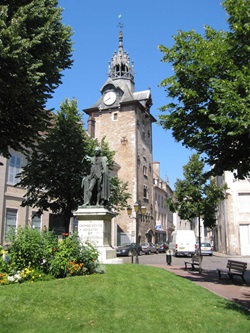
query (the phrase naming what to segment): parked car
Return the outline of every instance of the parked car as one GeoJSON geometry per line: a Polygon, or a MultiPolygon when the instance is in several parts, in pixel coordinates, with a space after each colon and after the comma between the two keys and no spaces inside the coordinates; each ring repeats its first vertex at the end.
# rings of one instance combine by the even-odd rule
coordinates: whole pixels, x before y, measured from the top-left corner
{"type": "Polygon", "coordinates": [[[143,243],[142,245],[141,243],[142,252],[146,254],[156,253],[158,254],[159,252],[155,244],[151,243],[143,243]]]}
{"type": "Polygon", "coordinates": [[[136,255],[137,252],[137,255],[141,255],[142,251],[142,248],[140,244],[132,243],[128,243],[130,244],[124,244],[116,248],[116,252],[117,256],[129,256],[136,255]]]}
{"type": "Polygon", "coordinates": [[[161,253],[166,253],[166,251],[168,248],[168,244],[164,242],[160,242],[162,243],[157,243],[155,244],[157,249],[158,249],[158,252],[161,253]]]}
{"type": "MultiPolygon", "coordinates": [[[[207,255],[212,256],[213,254],[213,248],[211,244],[212,243],[206,242],[201,242],[201,255],[207,255]]],[[[197,244],[197,252],[199,252],[199,244],[197,244]]]]}

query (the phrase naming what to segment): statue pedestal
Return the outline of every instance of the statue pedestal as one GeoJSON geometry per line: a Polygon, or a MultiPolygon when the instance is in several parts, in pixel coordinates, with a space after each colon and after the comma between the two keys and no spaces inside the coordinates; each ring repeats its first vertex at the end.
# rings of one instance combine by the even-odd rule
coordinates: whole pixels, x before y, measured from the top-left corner
{"type": "Polygon", "coordinates": [[[79,207],[75,214],[78,219],[78,232],[80,240],[84,244],[87,240],[96,247],[99,253],[99,262],[105,264],[122,264],[124,261],[116,256],[116,250],[110,246],[111,242],[111,221],[115,214],[103,207],[91,206],[85,207],[79,207]]]}

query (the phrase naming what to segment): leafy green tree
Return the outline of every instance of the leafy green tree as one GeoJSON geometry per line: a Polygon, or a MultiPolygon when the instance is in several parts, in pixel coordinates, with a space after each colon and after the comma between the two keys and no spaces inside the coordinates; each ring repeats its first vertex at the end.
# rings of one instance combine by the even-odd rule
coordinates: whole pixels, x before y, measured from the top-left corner
{"type": "Polygon", "coordinates": [[[195,150],[199,153],[206,153],[205,161],[213,167],[211,174],[220,175],[226,170],[233,171],[237,170],[237,176],[242,179],[249,174],[250,168],[250,95],[249,91],[250,83],[250,68],[249,64],[250,52],[250,5],[249,0],[224,0],[223,5],[229,15],[228,21],[229,25],[229,31],[217,31],[207,25],[205,29],[205,35],[202,36],[194,31],[185,32],[179,31],[174,38],[175,44],[170,48],[160,45],[160,50],[164,54],[163,61],[172,64],[174,75],[162,81],[161,86],[165,87],[168,97],[172,98],[172,102],[162,107],[161,111],[169,113],[160,115],[160,123],[164,129],[171,129],[176,140],[185,146],[195,150]]]}
{"type": "MultiPolygon", "coordinates": [[[[190,221],[191,222],[197,217],[200,225],[200,219],[203,218],[205,226],[211,228],[215,225],[216,219],[216,213],[219,202],[225,198],[225,193],[226,186],[221,187],[216,185],[215,179],[208,181],[206,173],[203,171],[205,164],[198,154],[193,154],[190,158],[189,162],[183,167],[183,171],[184,179],[182,180],[178,179],[175,184],[174,196],[167,199],[167,204],[172,212],[178,212],[179,216],[183,219],[190,221]]],[[[199,235],[199,243],[200,241],[200,234],[199,235]]],[[[200,227],[197,229],[200,231],[200,227]]]]}
{"type": "Polygon", "coordinates": [[[63,215],[65,219],[65,229],[68,233],[69,222],[72,215],[72,211],[76,210],[81,201],[82,192],[81,185],[81,175],[87,172],[88,165],[82,163],[83,157],[88,153],[88,141],[82,125],[81,116],[78,111],[76,100],[67,100],[61,104],[59,113],[54,116],[54,123],[50,128],[35,150],[34,149],[28,158],[28,162],[21,174],[21,179],[17,186],[21,186],[27,188],[27,192],[21,206],[30,206],[38,208],[38,214],[40,214],[45,210],[50,209],[52,212],[63,215]]]}
{"type": "MultiPolygon", "coordinates": [[[[27,189],[21,206],[30,206],[38,208],[38,215],[44,211],[50,209],[53,213],[62,215],[64,219],[65,232],[68,232],[70,220],[74,212],[83,202],[83,191],[81,187],[81,180],[84,175],[88,175],[90,167],[88,160],[85,157],[94,155],[94,149],[97,145],[102,148],[102,152],[108,159],[109,168],[111,169],[113,164],[114,152],[110,151],[107,144],[104,139],[99,143],[94,139],[88,137],[84,131],[76,100],[66,100],[61,106],[58,114],[54,116],[54,122],[36,148],[28,157],[28,162],[21,174],[21,179],[17,186],[21,186],[27,189]]],[[[115,177],[111,182],[111,193],[110,208],[117,211],[126,207],[126,200],[130,195],[126,193],[127,185],[115,177]]]]}
{"type": "Polygon", "coordinates": [[[124,182],[116,176],[110,178],[110,199],[109,208],[118,212],[122,210],[127,207],[128,207],[127,201],[130,197],[131,199],[131,194],[127,192],[128,184],[127,182],[124,182]]]}
{"type": "Polygon", "coordinates": [[[52,93],[61,83],[62,71],[71,67],[72,63],[71,57],[72,47],[71,37],[72,33],[71,28],[61,24],[62,10],[58,5],[58,0],[2,0],[0,4],[0,125],[1,129],[0,140],[0,153],[7,158],[10,156],[8,149],[12,148],[17,151],[21,151],[37,142],[40,133],[45,130],[49,119],[49,112],[44,110],[47,99],[52,97],[52,93]]]}

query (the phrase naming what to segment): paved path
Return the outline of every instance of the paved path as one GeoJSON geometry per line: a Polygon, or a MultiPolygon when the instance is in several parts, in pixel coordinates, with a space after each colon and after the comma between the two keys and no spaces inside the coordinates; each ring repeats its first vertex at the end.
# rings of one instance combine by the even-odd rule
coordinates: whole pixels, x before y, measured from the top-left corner
{"type": "MultiPolygon", "coordinates": [[[[220,296],[239,304],[250,311],[250,257],[230,256],[222,255],[216,252],[213,257],[203,257],[202,272],[200,275],[198,271],[193,271],[190,269],[185,269],[184,262],[190,260],[187,258],[176,258],[172,257],[172,265],[166,265],[166,257],[164,254],[145,256],[140,256],[139,258],[140,264],[150,265],[163,268],[181,277],[186,278],[203,287],[220,296]],[[240,277],[235,277],[234,283],[226,276],[220,280],[218,278],[217,268],[225,268],[228,259],[232,259],[247,262],[248,266],[245,276],[247,282],[246,286],[240,277]]],[[[131,262],[131,258],[126,258],[123,262],[131,262]]]]}

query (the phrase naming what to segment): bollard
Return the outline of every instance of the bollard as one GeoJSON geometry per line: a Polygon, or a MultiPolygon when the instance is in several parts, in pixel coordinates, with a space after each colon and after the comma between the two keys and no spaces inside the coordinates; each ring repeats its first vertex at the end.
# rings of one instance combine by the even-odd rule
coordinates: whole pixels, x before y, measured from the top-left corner
{"type": "Polygon", "coordinates": [[[171,265],[172,260],[171,251],[169,251],[171,250],[167,251],[166,256],[166,261],[168,265],[171,265]]]}
{"type": "Polygon", "coordinates": [[[139,264],[139,260],[138,253],[137,249],[134,250],[135,254],[135,264],[139,264]]]}
{"type": "Polygon", "coordinates": [[[133,265],[134,261],[134,255],[135,257],[135,264],[139,264],[139,260],[138,253],[135,249],[132,251],[131,262],[133,265]]]}

